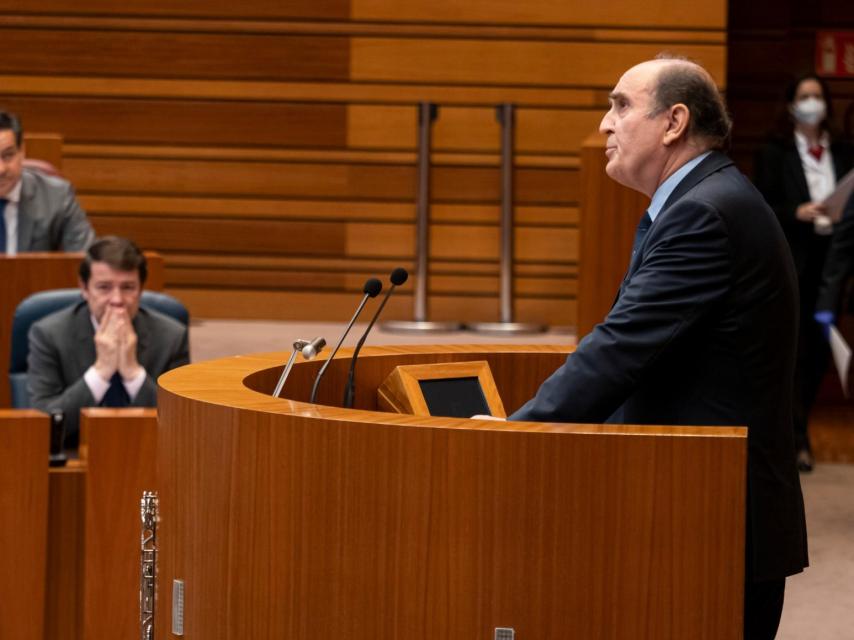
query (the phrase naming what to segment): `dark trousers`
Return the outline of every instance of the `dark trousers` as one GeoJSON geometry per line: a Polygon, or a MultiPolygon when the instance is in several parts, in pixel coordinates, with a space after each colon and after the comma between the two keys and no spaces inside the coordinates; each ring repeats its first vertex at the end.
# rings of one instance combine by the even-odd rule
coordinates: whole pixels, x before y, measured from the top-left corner
{"type": "Polygon", "coordinates": [[[802,321],[801,334],[798,345],[793,394],[794,436],[796,451],[804,449],[812,451],[808,431],[809,414],[815,402],[822,381],[830,361],[830,351],[828,342],[815,321],[811,319],[802,321]]]}
{"type": "Polygon", "coordinates": [[[782,612],[785,586],[785,578],[757,582],[747,581],[745,585],[744,612],[744,640],[773,640],[776,636],[782,612]]]}

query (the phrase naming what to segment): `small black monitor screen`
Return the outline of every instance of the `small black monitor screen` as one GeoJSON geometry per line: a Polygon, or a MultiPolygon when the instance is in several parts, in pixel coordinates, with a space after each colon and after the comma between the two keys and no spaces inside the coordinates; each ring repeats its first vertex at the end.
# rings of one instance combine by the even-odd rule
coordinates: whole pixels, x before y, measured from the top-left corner
{"type": "Polygon", "coordinates": [[[477,376],[468,377],[420,380],[419,384],[430,414],[434,416],[468,418],[474,415],[492,415],[477,376]]]}

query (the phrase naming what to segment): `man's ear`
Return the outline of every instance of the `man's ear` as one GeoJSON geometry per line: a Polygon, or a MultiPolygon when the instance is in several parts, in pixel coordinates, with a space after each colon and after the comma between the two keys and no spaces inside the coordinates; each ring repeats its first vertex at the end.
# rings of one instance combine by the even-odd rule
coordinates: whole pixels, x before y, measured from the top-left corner
{"type": "Polygon", "coordinates": [[[669,108],[667,128],[664,134],[663,145],[667,146],[686,136],[690,120],[690,112],[685,104],[678,103],[669,108]]]}
{"type": "Polygon", "coordinates": [[[81,295],[86,299],[87,294],[87,290],[86,283],[82,280],[83,279],[78,277],[78,285],[81,291],[81,295]]]}

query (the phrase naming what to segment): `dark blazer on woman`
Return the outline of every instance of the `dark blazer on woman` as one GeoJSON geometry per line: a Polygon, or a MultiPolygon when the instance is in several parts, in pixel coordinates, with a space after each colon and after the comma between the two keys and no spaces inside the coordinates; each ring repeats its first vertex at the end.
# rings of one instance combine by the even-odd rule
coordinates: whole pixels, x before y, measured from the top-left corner
{"type": "MultiPolygon", "coordinates": [[[[821,273],[830,243],[830,237],[816,235],[812,222],[804,222],[797,219],[795,213],[798,206],[811,200],[802,162],[793,137],[772,139],[759,151],[755,164],[755,184],[775,213],[783,228],[791,250],[799,280],[802,302],[811,316],[820,284],[821,273]]],[[[839,142],[832,142],[830,148],[837,180],[841,179],[854,165],[854,153],[849,145],[839,142]]]]}
{"type": "Polygon", "coordinates": [[[670,196],[633,259],[616,301],[606,319],[584,338],[563,366],[544,382],[534,398],[511,416],[511,420],[679,425],[746,425],[748,429],[747,575],[754,580],[775,579],[801,571],[807,563],[805,520],[793,445],[790,401],[798,318],[795,274],[787,245],[775,217],[753,185],[721,153],[712,153],[688,174],[670,196]]]}

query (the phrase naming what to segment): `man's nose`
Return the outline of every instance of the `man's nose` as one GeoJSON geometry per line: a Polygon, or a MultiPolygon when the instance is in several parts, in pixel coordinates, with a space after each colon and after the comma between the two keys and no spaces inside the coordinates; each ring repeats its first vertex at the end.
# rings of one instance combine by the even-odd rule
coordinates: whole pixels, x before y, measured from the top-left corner
{"type": "Polygon", "coordinates": [[[121,294],[121,290],[117,287],[112,289],[110,295],[109,301],[111,305],[118,306],[122,306],[124,302],[121,294]]]}
{"type": "Polygon", "coordinates": [[[608,110],[600,122],[599,128],[599,132],[603,134],[608,134],[613,131],[612,120],[610,113],[608,110]]]}

